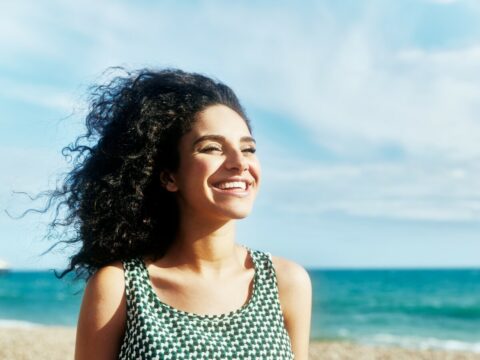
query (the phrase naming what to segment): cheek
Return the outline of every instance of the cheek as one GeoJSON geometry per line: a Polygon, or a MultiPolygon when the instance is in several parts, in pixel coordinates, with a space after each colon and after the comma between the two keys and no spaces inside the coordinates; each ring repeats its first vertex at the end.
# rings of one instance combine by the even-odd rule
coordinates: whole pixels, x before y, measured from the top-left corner
{"type": "Polygon", "coordinates": [[[214,167],[211,163],[204,161],[199,161],[192,165],[191,171],[193,175],[197,174],[210,175],[211,172],[214,167]]]}
{"type": "Polygon", "coordinates": [[[186,164],[187,166],[189,176],[185,180],[189,182],[193,187],[200,187],[204,186],[204,183],[208,181],[208,179],[216,170],[215,164],[211,161],[206,161],[196,160],[198,161],[193,161],[189,164],[186,164]]]}
{"type": "Polygon", "coordinates": [[[261,168],[260,164],[258,160],[254,161],[252,161],[250,165],[250,172],[252,176],[256,179],[257,184],[259,184],[261,179],[261,168]]]}

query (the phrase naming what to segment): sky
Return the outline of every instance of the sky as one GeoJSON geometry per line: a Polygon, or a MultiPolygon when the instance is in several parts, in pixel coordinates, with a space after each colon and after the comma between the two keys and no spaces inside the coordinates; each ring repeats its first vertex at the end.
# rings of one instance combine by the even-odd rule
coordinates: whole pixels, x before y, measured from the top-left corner
{"type": "Polygon", "coordinates": [[[33,202],[19,192],[36,193],[56,187],[69,166],[60,151],[84,131],[88,86],[108,79],[107,67],[123,66],[129,69],[174,67],[205,74],[223,81],[235,90],[250,116],[262,170],[262,186],[252,214],[238,223],[237,242],[294,260],[308,268],[347,268],[480,267],[480,15],[480,4],[476,1],[433,0],[297,1],[94,1],[47,1],[19,0],[0,4],[0,209],[0,258],[21,269],[63,268],[73,249],[42,254],[52,243],[42,238],[53,215],[32,213],[15,220],[25,209],[45,204],[41,200],[33,202]]]}

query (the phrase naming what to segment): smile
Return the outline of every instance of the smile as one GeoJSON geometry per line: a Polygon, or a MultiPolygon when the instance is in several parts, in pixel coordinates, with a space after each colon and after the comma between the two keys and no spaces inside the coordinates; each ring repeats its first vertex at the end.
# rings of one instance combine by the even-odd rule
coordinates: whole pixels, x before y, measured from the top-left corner
{"type": "Polygon", "coordinates": [[[213,185],[213,189],[220,194],[231,195],[239,197],[243,197],[247,196],[250,192],[250,184],[245,181],[233,181],[229,182],[223,182],[213,185]]]}

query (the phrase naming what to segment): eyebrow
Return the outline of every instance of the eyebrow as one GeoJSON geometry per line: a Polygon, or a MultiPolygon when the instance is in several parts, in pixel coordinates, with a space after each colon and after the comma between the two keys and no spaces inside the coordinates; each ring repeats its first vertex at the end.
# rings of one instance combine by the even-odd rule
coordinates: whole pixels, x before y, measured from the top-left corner
{"type": "MultiPolygon", "coordinates": [[[[210,135],[205,135],[201,136],[194,141],[193,146],[194,146],[200,142],[208,140],[213,140],[223,142],[221,141],[225,141],[225,137],[220,135],[208,134],[210,135]]],[[[254,138],[250,136],[245,136],[240,138],[240,142],[252,142],[256,144],[256,142],[254,138]]]]}

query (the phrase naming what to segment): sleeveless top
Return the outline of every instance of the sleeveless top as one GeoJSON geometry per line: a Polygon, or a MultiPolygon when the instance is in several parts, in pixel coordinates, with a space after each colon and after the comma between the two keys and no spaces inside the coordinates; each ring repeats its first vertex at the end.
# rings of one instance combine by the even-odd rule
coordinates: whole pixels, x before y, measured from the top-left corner
{"type": "Polygon", "coordinates": [[[270,253],[254,250],[244,246],[252,258],[255,269],[252,294],[246,304],[236,310],[222,314],[196,314],[177,309],[161,301],[152,286],[146,266],[142,259],[134,258],[123,262],[124,269],[127,312],[127,325],[119,356],[119,360],[146,359],[163,359],[248,360],[290,360],[294,359],[289,336],[284,325],[284,319],[280,305],[276,275],[270,253]]]}

